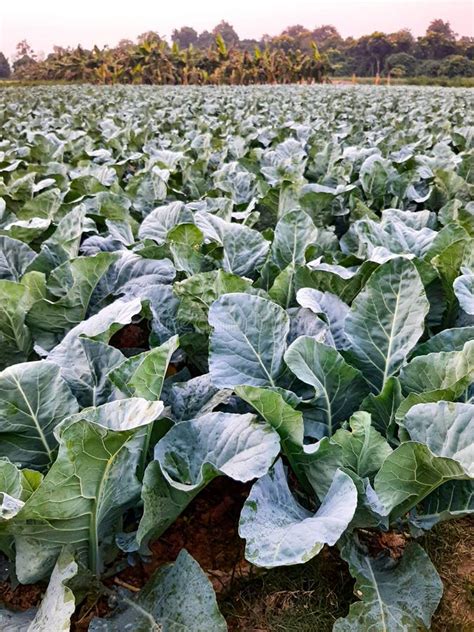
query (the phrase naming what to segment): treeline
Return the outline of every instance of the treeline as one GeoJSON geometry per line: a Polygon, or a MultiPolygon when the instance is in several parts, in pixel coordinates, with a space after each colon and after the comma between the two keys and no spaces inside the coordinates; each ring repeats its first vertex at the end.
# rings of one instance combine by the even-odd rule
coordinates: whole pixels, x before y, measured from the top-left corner
{"type": "Polygon", "coordinates": [[[448,22],[436,18],[430,23],[424,36],[416,38],[406,29],[391,33],[376,32],[357,38],[343,38],[334,26],[326,25],[310,30],[300,25],[290,26],[277,36],[264,35],[261,40],[241,39],[230,24],[223,21],[212,30],[198,34],[194,28],[184,26],[173,31],[171,44],[153,31],[140,35],[136,42],[122,39],[117,46],[91,49],[54,47],[53,52],[43,58],[35,53],[25,40],[19,43],[11,70],[7,59],[0,52],[0,76],[26,80],[52,80],[106,83],[191,84],[232,84],[321,82],[332,76],[356,76],[361,77],[390,76],[396,78],[420,76],[435,77],[474,77],[474,38],[456,36],[448,22]]]}

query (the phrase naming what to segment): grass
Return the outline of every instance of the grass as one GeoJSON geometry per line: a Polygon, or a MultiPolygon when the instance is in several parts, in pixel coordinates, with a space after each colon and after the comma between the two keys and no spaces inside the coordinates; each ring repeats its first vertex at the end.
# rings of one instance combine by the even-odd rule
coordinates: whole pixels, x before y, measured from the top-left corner
{"type": "MultiPolygon", "coordinates": [[[[336,619],[347,614],[350,605],[355,599],[352,592],[353,581],[348,572],[346,564],[340,560],[335,549],[325,548],[321,554],[305,565],[265,571],[254,577],[237,583],[219,606],[229,623],[229,632],[330,632],[336,619]]],[[[432,632],[472,632],[474,628],[474,522],[468,518],[455,521],[447,522],[436,527],[420,541],[429,554],[443,581],[444,595],[439,607],[433,618],[432,632]]]]}
{"type": "Polygon", "coordinates": [[[446,522],[435,527],[421,542],[430,556],[440,575],[444,585],[444,594],[440,605],[433,619],[432,632],[472,632],[474,628],[474,521],[471,517],[460,520],[446,522]]]}
{"type": "MultiPolygon", "coordinates": [[[[452,87],[461,87],[470,88],[474,87],[474,77],[434,77],[419,76],[415,77],[390,78],[390,85],[394,86],[403,85],[431,86],[452,87]]],[[[375,77],[356,77],[354,82],[358,85],[375,85],[375,77]]],[[[352,76],[339,77],[335,76],[330,78],[333,84],[342,83],[353,83],[352,76]]],[[[381,77],[379,85],[383,86],[387,85],[387,81],[386,77],[381,77]]]]}
{"type": "MultiPolygon", "coordinates": [[[[474,77],[434,77],[418,76],[416,77],[391,78],[390,85],[394,86],[403,85],[432,86],[474,88],[474,77]]],[[[0,88],[10,87],[46,85],[85,85],[86,82],[77,81],[53,80],[30,80],[0,79],[0,88]]],[[[329,78],[334,85],[354,83],[351,76],[333,76],[329,78]]],[[[356,77],[354,82],[358,85],[375,85],[375,77],[356,77]]],[[[381,77],[379,85],[383,86],[387,85],[387,78],[381,77]]]]}
{"type": "Polygon", "coordinates": [[[229,624],[229,632],[316,632],[330,632],[336,619],[346,614],[349,606],[353,599],[352,593],[353,581],[348,572],[346,566],[339,558],[335,550],[325,548],[320,555],[303,565],[265,571],[250,579],[244,580],[237,584],[220,605],[221,609],[229,624]]]}

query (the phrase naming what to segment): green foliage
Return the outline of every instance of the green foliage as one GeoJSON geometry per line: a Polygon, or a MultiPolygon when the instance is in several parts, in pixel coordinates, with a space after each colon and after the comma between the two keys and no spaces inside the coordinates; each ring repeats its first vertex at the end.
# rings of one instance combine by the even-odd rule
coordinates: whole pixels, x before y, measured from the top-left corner
{"type": "MultiPolygon", "coordinates": [[[[469,91],[408,88],[307,86],[183,88],[101,87],[7,89],[0,93],[3,141],[0,168],[0,355],[0,549],[19,582],[51,581],[42,605],[35,611],[14,614],[0,609],[0,628],[26,630],[30,624],[68,631],[82,580],[92,588],[104,574],[113,574],[115,559],[147,559],[151,546],[216,476],[250,485],[239,523],[248,561],[262,568],[306,563],[328,546],[338,546],[356,581],[357,602],[334,630],[415,630],[428,627],[441,595],[441,582],[422,548],[410,541],[400,559],[373,552],[383,530],[418,535],[439,522],[472,513],[474,418],[473,266],[472,141],[469,91]]],[[[126,596],[110,617],[93,620],[90,630],[150,629],[226,629],[211,587],[195,561],[183,550],[172,567],[162,568],[133,600],[126,596]]],[[[411,39],[375,33],[366,42],[373,64],[382,64],[389,45],[396,47],[399,62],[411,39]]],[[[194,55],[191,49],[169,51],[155,33],[141,37],[139,53],[156,59],[194,55]]],[[[316,65],[325,46],[300,26],[284,34],[306,43],[316,65]]],[[[275,72],[271,48],[265,47],[253,61],[275,72]]],[[[232,60],[233,48],[220,32],[220,59],[232,60]]],[[[318,35],[335,43],[330,29],[318,35]]]]}
{"type": "MultiPolygon", "coordinates": [[[[148,31],[138,36],[136,44],[130,40],[121,40],[116,47],[70,48],[55,47],[45,60],[38,60],[26,39],[19,43],[13,67],[15,79],[24,80],[47,80],[95,83],[194,84],[241,84],[319,82],[328,81],[328,75],[345,76],[379,77],[383,72],[393,78],[420,76],[471,77],[473,73],[471,61],[474,56],[472,38],[464,37],[458,38],[448,23],[438,19],[430,23],[424,36],[415,39],[407,28],[390,34],[378,31],[356,38],[342,38],[333,25],[323,25],[310,30],[301,25],[288,26],[277,36],[264,35],[261,39],[240,39],[232,25],[223,20],[210,31],[197,32],[193,27],[185,26],[173,30],[170,44],[154,31],[148,31]]],[[[0,78],[10,76],[7,60],[3,61],[0,52],[0,78]]]]}
{"type": "Polygon", "coordinates": [[[459,55],[452,55],[445,58],[440,65],[440,74],[451,78],[454,77],[472,77],[474,74],[474,62],[466,57],[459,55]]]}
{"type": "Polygon", "coordinates": [[[399,68],[403,69],[403,76],[409,75],[410,76],[415,74],[416,65],[417,61],[414,56],[404,52],[391,54],[387,57],[385,62],[387,70],[392,74],[395,68],[399,68]]]}
{"type": "Polygon", "coordinates": [[[9,78],[11,74],[11,70],[10,65],[8,60],[2,52],[0,52],[0,79],[7,79],[9,78]]]}

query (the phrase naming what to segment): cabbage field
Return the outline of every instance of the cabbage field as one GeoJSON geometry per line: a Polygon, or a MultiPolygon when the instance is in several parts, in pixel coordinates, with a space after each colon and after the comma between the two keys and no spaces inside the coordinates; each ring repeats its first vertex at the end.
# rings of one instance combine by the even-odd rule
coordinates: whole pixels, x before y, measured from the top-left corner
{"type": "Polygon", "coordinates": [[[247,562],[260,569],[301,565],[334,546],[355,581],[353,605],[334,624],[334,632],[426,631],[441,598],[444,586],[429,556],[417,540],[438,523],[473,512],[474,440],[474,178],[472,92],[460,89],[317,86],[217,87],[38,87],[0,90],[0,557],[3,586],[42,585],[43,599],[26,610],[0,607],[1,632],[55,632],[78,629],[76,612],[88,594],[106,595],[108,609],[87,622],[90,632],[222,632],[228,627],[206,573],[183,547],[174,563],[159,567],[139,593],[108,581],[125,568],[151,562],[151,547],[217,477],[246,491],[238,526],[247,562]]]}

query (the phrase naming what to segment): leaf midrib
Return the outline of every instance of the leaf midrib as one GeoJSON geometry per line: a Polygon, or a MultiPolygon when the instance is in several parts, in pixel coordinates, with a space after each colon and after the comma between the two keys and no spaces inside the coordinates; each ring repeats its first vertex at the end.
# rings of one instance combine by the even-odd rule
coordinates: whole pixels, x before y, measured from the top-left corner
{"type": "Polygon", "coordinates": [[[36,415],[32,409],[30,405],[29,401],[20,383],[14,375],[12,378],[22,396],[29,411],[29,415],[33,421],[40,439],[45,448],[49,460],[51,461],[51,457],[52,451],[50,448],[45,435],[38,420],[36,415]]]}

